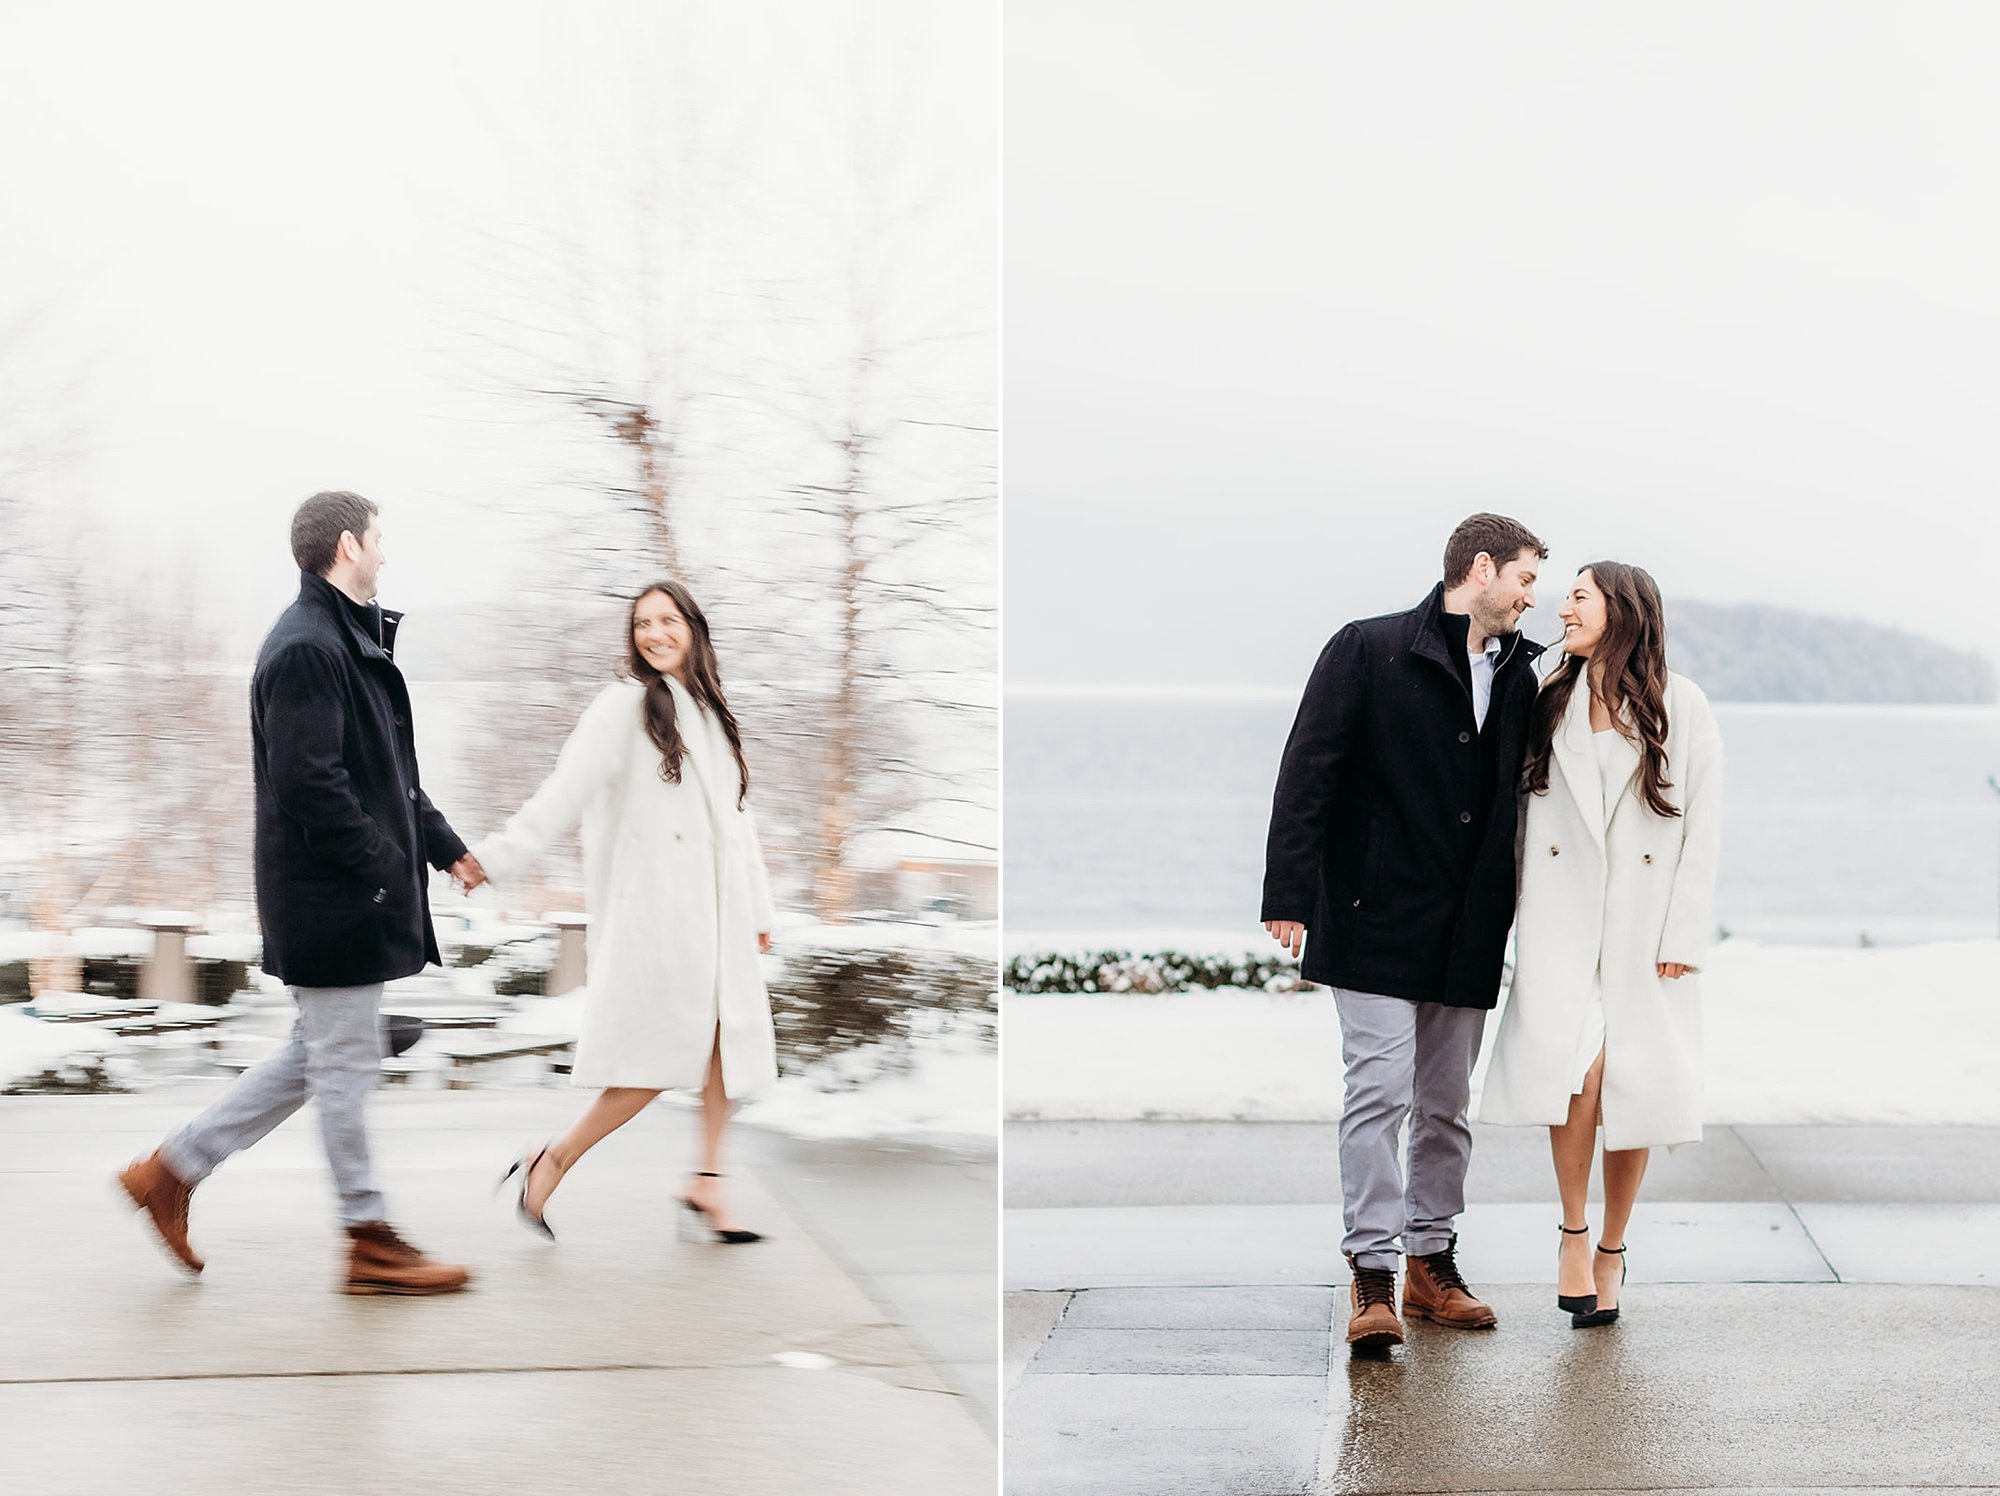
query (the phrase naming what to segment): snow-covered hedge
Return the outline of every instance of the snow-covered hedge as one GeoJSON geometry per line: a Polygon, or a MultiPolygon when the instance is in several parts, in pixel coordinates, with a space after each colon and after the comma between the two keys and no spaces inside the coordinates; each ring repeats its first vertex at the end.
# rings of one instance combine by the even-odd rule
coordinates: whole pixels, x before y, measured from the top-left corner
{"type": "Polygon", "coordinates": [[[855,944],[851,933],[838,943],[809,941],[785,944],[770,984],[781,1072],[788,1074],[842,1069],[824,1062],[868,1048],[871,1074],[907,1069],[914,1047],[950,1038],[989,1049],[996,1043],[994,965],[990,958],[960,950],[901,944],[873,946],[855,944]]]}
{"type": "Polygon", "coordinates": [[[1029,994],[1093,993],[1171,993],[1197,989],[1252,988],[1274,991],[1299,990],[1298,963],[1283,955],[1258,956],[1170,951],[1137,954],[1126,950],[1104,950],[1095,952],[1040,952],[1015,955],[1006,965],[1002,983],[1012,991],[1029,994]]]}

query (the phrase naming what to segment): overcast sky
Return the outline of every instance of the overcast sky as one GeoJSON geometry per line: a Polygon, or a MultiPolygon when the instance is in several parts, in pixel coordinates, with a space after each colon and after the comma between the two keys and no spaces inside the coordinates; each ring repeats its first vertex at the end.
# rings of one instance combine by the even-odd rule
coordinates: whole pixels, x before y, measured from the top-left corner
{"type": "MultiPolygon", "coordinates": [[[[761,0],[757,5],[404,0],[312,8],[243,4],[31,4],[0,11],[0,136],[9,146],[0,222],[0,327],[23,306],[40,314],[33,346],[0,350],[0,386],[18,415],[22,390],[81,380],[61,416],[80,459],[44,482],[110,582],[122,561],[185,584],[246,651],[296,589],[285,533],[292,507],[317,488],[351,487],[381,502],[388,555],[383,602],[415,611],[418,640],[467,600],[500,598],[550,564],[516,511],[576,503],[575,414],[518,397],[558,371],[508,359],[500,344],[558,320],[566,292],[532,247],[565,238],[613,262],[634,252],[632,201],[613,182],[640,115],[693,121],[712,174],[695,215],[680,195],[656,204],[658,221],[692,223],[702,295],[762,332],[720,337],[694,373],[741,401],[748,378],[837,393],[809,362],[850,336],[827,292],[848,263],[856,159],[844,131],[885,126],[896,204],[915,202],[886,299],[903,335],[928,334],[936,354],[898,374],[922,413],[992,425],[997,386],[998,50],[995,7],[902,0],[761,0]]],[[[695,452],[686,520],[721,533],[734,506],[820,476],[764,437],[732,452],[720,437],[695,452]]],[[[962,570],[993,585],[993,517],[962,536],[962,570]]],[[[768,544],[774,521],[764,506],[742,545],[768,544]]]]}
{"type": "Polygon", "coordinates": [[[2000,384],[2000,91],[1991,86],[2000,12],[1982,4],[1778,3],[1252,3],[1221,8],[1175,0],[1008,0],[1006,53],[1005,274],[1006,678],[1010,689],[1054,683],[1296,687],[1325,638],[1347,618],[1409,605],[1435,581],[1444,536],[1469,511],[1510,512],[1544,536],[1558,581],[1597,555],[1645,564],[1671,597],[1767,602],[1895,624],[1999,658],[1986,576],[2000,545],[1993,424],[2000,384]]]}

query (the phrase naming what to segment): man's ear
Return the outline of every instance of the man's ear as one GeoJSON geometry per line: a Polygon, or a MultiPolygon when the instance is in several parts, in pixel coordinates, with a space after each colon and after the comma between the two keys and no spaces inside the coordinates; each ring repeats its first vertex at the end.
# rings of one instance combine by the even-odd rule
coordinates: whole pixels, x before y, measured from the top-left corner
{"type": "Polygon", "coordinates": [[[358,560],[360,543],[358,538],[350,531],[342,531],[336,549],[336,561],[354,562],[358,560]]]}

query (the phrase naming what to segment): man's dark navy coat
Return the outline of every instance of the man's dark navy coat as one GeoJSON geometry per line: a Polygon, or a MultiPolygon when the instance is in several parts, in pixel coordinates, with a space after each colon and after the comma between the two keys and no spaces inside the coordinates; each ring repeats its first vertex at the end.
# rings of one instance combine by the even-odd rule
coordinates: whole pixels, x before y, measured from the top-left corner
{"type": "Polygon", "coordinates": [[[428,907],[425,864],[446,869],[465,854],[464,846],[419,784],[409,693],[392,655],[399,614],[355,603],[319,576],[302,573],[299,597],[280,617],[262,647],[250,687],[256,807],[255,872],[265,971],[295,986],[360,986],[405,977],[440,959],[428,907]]]}
{"type": "Polygon", "coordinates": [[[1505,639],[1483,730],[1475,720],[1466,649],[1469,619],[1444,612],[1441,584],[1414,610],[1348,624],[1324,648],[1306,690],[1280,765],[1268,842],[1262,919],[1298,921],[1308,929],[1301,971],[1308,980],[1368,993],[1475,1008],[1495,1007],[1516,900],[1516,792],[1537,679],[1532,663],[1542,646],[1516,633],[1505,639]]]}

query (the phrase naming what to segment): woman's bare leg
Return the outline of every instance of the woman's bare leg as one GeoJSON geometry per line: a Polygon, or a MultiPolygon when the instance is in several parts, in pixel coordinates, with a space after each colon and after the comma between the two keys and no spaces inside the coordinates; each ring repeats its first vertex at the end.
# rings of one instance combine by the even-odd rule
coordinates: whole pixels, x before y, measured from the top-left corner
{"type": "Polygon", "coordinates": [[[1613,1254],[1625,1244],[1625,1233],[1636,1198],[1650,1158],[1650,1148],[1606,1150],[1603,1155],[1605,1222],[1600,1244],[1611,1251],[1593,1254],[1600,1309],[1618,1305],[1624,1258],[1613,1254]]]}
{"type": "MultiPolygon", "coordinates": [[[[703,1134],[701,1170],[705,1173],[719,1176],[721,1143],[733,1106],[725,1092],[718,1030],[701,1095],[703,1134]]],[[[723,1200],[719,1178],[697,1176],[691,1181],[686,1198],[707,1210],[709,1223],[717,1230],[739,1229],[723,1200]]]]}
{"type": "Polygon", "coordinates": [[[1591,1267],[1592,1252],[1588,1235],[1576,1233],[1575,1228],[1587,1226],[1586,1212],[1589,1178],[1595,1149],[1603,1060],[1602,1051],[1586,1073],[1582,1089],[1571,1098],[1568,1117],[1562,1125],[1550,1129],[1551,1150],[1561,1200],[1563,1224],[1572,1230],[1561,1237],[1557,1293],[1564,1295],[1584,1295],[1592,1292],[1591,1267]]]}
{"type": "Polygon", "coordinates": [[[657,1090],[631,1087],[610,1087],[602,1091],[568,1132],[548,1147],[529,1175],[526,1206],[532,1214],[541,1215],[547,1200],[571,1166],[599,1142],[633,1118],[661,1093],[657,1090]]]}

